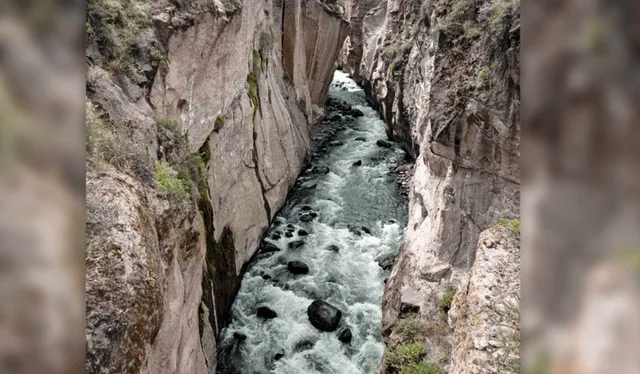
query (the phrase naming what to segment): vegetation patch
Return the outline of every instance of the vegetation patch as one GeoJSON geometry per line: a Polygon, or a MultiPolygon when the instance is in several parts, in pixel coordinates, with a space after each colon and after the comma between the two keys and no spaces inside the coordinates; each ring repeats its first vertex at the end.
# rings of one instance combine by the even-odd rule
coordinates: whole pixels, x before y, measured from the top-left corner
{"type": "Polygon", "coordinates": [[[456,293],[456,289],[450,284],[452,283],[447,282],[445,286],[445,292],[438,305],[439,309],[443,311],[444,313],[448,313],[451,307],[453,299],[456,293]]]}
{"type": "Polygon", "coordinates": [[[225,121],[223,117],[218,116],[215,121],[214,123],[214,127],[213,131],[216,133],[217,133],[224,127],[225,121]]]}
{"type": "Polygon", "coordinates": [[[427,354],[425,344],[421,342],[414,342],[416,343],[402,344],[396,346],[386,353],[384,360],[387,367],[393,369],[401,374],[443,374],[444,372],[441,366],[435,363],[424,361],[427,354]]]}
{"type": "Polygon", "coordinates": [[[85,104],[86,114],[86,149],[88,160],[92,166],[99,168],[106,163],[147,183],[151,183],[153,173],[149,155],[138,146],[131,141],[130,137],[126,135],[124,130],[118,128],[110,121],[102,110],[93,104],[86,98],[85,104]]]}
{"type": "Polygon", "coordinates": [[[256,73],[252,71],[247,75],[248,90],[250,98],[253,104],[253,121],[255,124],[260,103],[258,91],[258,77],[256,73]]]}
{"type": "Polygon", "coordinates": [[[396,324],[394,331],[403,341],[413,341],[420,335],[426,332],[426,327],[420,319],[418,314],[413,313],[408,315],[404,318],[399,320],[396,324]]]}
{"type": "Polygon", "coordinates": [[[162,193],[176,200],[184,200],[187,196],[187,191],[182,179],[173,174],[170,167],[160,162],[156,162],[156,185],[160,191],[162,193]]]}
{"type": "Polygon", "coordinates": [[[151,26],[151,8],[149,3],[139,0],[89,0],[87,4],[87,43],[96,43],[100,51],[107,59],[107,66],[112,72],[127,75],[131,73],[133,69],[132,51],[143,29],[151,26]]]}
{"type": "Polygon", "coordinates": [[[520,235],[520,217],[515,218],[511,219],[510,218],[502,217],[497,223],[498,226],[506,228],[513,232],[514,234],[519,235],[520,235]]]}

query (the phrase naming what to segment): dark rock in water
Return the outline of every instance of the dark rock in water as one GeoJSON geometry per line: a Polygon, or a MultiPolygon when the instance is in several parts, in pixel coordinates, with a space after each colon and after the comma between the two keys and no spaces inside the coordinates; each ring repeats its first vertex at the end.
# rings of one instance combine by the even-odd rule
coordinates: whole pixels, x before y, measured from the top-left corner
{"type": "Polygon", "coordinates": [[[316,216],[317,218],[317,214],[313,212],[311,213],[302,215],[299,217],[300,221],[305,222],[309,222],[313,221],[316,216]]]}
{"type": "Polygon", "coordinates": [[[287,229],[291,229],[291,230],[295,229],[295,226],[292,224],[290,223],[286,225],[287,229]]]}
{"type": "Polygon", "coordinates": [[[394,254],[389,254],[385,255],[382,255],[375,259],[380,267],[385,270],[389,270],[393,265],[395,256],[394,254]]]}
{"type": "Polygon", "coordinates": [[[355,137],[355,141],[364,142],[366,142],[367,138],[366,140],[366,137],[361,136],[356,138],[355,137]]]}
{"type": "Polygon", "coordinates": [[[286,236],[284,237],[291,238],[293,237],[293,233],[289,231],[287,231],[284,235],[286,236]]]}
{"type": "Polygon", "coordinates": [[[385,148],[390,148],[394,145],[391,142],[381,139],[376,142],[376,144],[379,146],[385,148]]]}
{"type": "Polygon", "coordinates": [[[336,245],[330,245],[326,247],[326,251],[327,250],[334,252],[339,252],[340,248],[336,245]]]}
{"type": "Polygon", "coordinates": [[[296,249],[303,246],[306,243],[302,240],[295,240],[297,241],[293,241],[288,244],[288,248],[292,249],[296,249]]]}
{"type": "Polygon", "coordinates": [[[268,274],[263,274],[261,277],[265,280],[270,280],[273,278],[268,274]]]}
{"type": "Polygon", "coordinates": [[[303,229],[299,229],[301,230],[297,230],[299,231],[297,232],[298,236],[305,236],[309,235],[307,231],[303,229]]]}
{"type": "Polygon", "coordinates": [[[371,234],[371,230],[367,227],[366,226],[362,226],[361,229],[361,230],[367,234],[371,235],[369,234],[371,234]]]}
{"type": "Polygon", "coordinates": [[[354,117],[360,117],[364,116],[364,113],[360,110],[356,108],[352,108],[350,112],[350,116],[351,115],[354,117]]]}
{"type": "Polygon", "coordinates": [[[234,332],[233,334],[233,338],[239,342],[246,340],[247,336],[244,334],[238,332],[234,332]]]}
{"type": "Polygon", "coordinates": [[[315,166],[312,168],[312,172],[316,174],[327,174],[331,171],[330,170],[328,167],[324,166],[315,166]]]}
{"type": "Polygon", "coordinates": [[[294,348],[294,352],[301,352],[307,350],[309,350],[313,348],[315,344],[315,342],[311,340],[306,339],[296,343],[296,344],[294,348]]]}
{"type": "Polygon", "coordinates": [[[350,343],[352,340],[352,333],[350,329],[349,328],[345,328],[341,330],[338,335],[338,340],[344,343],[350,343]]]}
{"type": "Polygon", "coordinates": [[[271,309],[265,306],[261,306],[263,307],[258,307],[257,312],[257,316],[261,318],[268,319],[272,319],[277,317],[277,313],[271,309]]]}
{"type": "Polygon", "coordinates": [[[341,311],[323,300],[317,299],[310,304],[307,311],[310,322],[313,326],[322,331],[326,331],[328,332],[336,330],[340,321],[342,315],[341,311]]]}
{"type": "Polygon", "coordinates": [[[281,237],[282,236],[278,233],[274,233],[269,237],[274,240],[279,240],[281,237]]]}
{"type": "Polygon", "coordinates": [[[308,205],[305,205],[301,207],[301,210],[304,211],[311,211],[312,209],[312,207],[308,205]]]}
{"type": "Polygon", "coordinates": [[[338,121],[342,119],[342,116],[341,115],[336,113],[329,117],[329,121],[338,121]]]}
{"type": "Polygon", "coordinates": [[[310,271],[309,270],[308,266],[304,263],[300,261],[290,261],[287,265],[288,270],[293,274],[298,275],[302,274],[306,274],[310,271]]]}
{"type": "Polygon", "coordinates": [[[347,228],[350,229],[348,230],[358,236],[361,236],[362,234],[362,232],[357,228],[351,226],[347,228]]]}
{"type": "Polygon", "coordinates": [[[344,145],[344,142],[342,141],[337,140],[335,141],[331,141],[329,144],[332,146],[339,146],[344,145]]]}
{"type": "Polygon", "coordinates": [[[284,357],[284,353],[280,352],[278,353],[277,353],[273,356],[273,360],[275,361],[279,360],[284,357]]]}
{"type": "Polygon", "coordinates": [[[361,166],[362,164],[362,160],[359,160],[355,162],[351,165],[354,166],[361,166]]]}
{"type": "Polygon", "coordinates": [[[271,243],[265,242],[262,248],[261,252],[264,253],[271,253],[280,251],[281,249],[277,246],[271,243]]]}
{"type": "Polygon", "coordinates": [[[398,222],[394,219],[391,219],[387,221],[388,223],[393,224],[397,223],[398,222]]]}

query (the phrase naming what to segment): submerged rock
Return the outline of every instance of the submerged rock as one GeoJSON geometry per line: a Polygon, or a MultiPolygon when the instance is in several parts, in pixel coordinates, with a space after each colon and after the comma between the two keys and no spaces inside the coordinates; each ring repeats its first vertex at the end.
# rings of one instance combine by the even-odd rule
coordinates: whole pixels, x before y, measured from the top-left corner
{"type": "Polygon", "coordinates": [[[322,331],[330,332],[336,330],[342,316],[342,312],[330,304],[320,299],[315,299],[310,305],[307,311],[309,320],[313,326],[322,331]]]}
{"type": "Polygon", "coordinates": [[[376,144],[380,147],[386,148],[390,148],[394,145],[391,142],[381,139],[376,142],[376,144]]]}
{"type": "Polygon", "coordinates": [[[243,342],[248,337],[245,334],[237,332],[234,332],[233,334],[233,338],[238,342],[243,342]]]}
{"type": "Polygon", "coordinates": [[[314,220],[317,216],[317,213],[311,212],[313,213],[310,213],[302,215],[299,217],[300,221],[305,222],[310,222],[314,220]]]}
{"type": "Polygon", "coordinates": [[[339,252],[340,248],[336,245],[330,245],[325,248],[325,249],[333,252],[339,252]]]}
{"type": "Polygon", "coordinates": [[[330,170],[327,166],[314,166],[311,171],[312,173],[317,174],[327,174],[331,171],[330,170]]]}
{"type": "Polygon", "coordinates": [[[261,252],[264,253],[270,253],[277,252],[281,250],[279,247],[274,244],[266,242],[265,242],[262,248],[261,252]]]}
{"type": "Polygon", "coordinates": [[[262,306],[257,308],[257,316],[261,318],[268,319],[272,319],[277,317],[277,313],[271,309],[265,306],[262,306]]]}
{"type": "Polygon", "coordinates": [[[356,141],[362,142],[366,142],[367,141],[366,137],[362,136],[358,136],[360,137],[356,137],[355,140],[356,141]]]}
{"type": "Polygon", "coordinates": [[[309,234],[306,230],[302,229],[300,229],[300,231],[299,229],[297,233],[298,235],[299,236],[308,236],[309,234]]]}
{"type": "Polygon", "coordinates": [[[364,116],[364,114],[361,110],[356,108],[352,108],[349,114],[353,116],[354,117],[360,117],[364,116]]]}
{"type": "Polygon", "coordinates": [[[313,208],[312,207],[308,205],[305,205],[301,207],[301,210],[304,211],[311,211],[313,208]]]}
{"type": "Polygon", "coordinates": [[[306,274],[310,271],[309,270],[308,266],[304,263],[300,261],[292,261],[288,262],[287,267],[290,273],[297,275],[306,274]]]}
{"type": "Polygon", "coordinates": [[[385,270],[389,270],[393,266],[395,255],[393,254],[386,254],[388,255],[383,255],[376,258],[376,261],[381,268],[385,270]]]}
{"type": "Polygon", "coordinates": [[[305,242],[302,240],[297,240],[293,241],[288,244],[288,248],[291,249],[296,249],[301,247],[304,246],[305,242]]]}
{"type": "Polygon", "coordinates": [[[357,161],[352,164],[352,166],[356,166],[357,167],[362,165],[362,160],[359,160],[357,161]]]}
{"type": "Polygon", "coordinates": [[[300,352],[312,349],[315,345],[315,341],[309,339],[305,339],[297,343],[296,344],[294,348],[294,352],[300,352]]]}

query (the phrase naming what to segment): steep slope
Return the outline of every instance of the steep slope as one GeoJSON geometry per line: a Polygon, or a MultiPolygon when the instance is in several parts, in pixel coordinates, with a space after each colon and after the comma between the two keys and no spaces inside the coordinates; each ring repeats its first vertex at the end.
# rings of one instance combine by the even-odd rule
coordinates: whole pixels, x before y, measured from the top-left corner
{"type": "MultiPolygon", "coordinates": [[[[404,370],[412,363],[394,359],[404,349],[413,348],[418,359],[450,370],[452,331],[445,318],[454,292],[466,280],[475,261],[477,244],[481,232],[493,226],[501,219],[515,219],[519,214],[519,143],[520,139],[519,102],[519,3],[512,1],[391,0],[374,2],[353,0],[347,7],[347,13],[362,18],[362,29],[351,33],[343,51],[341,61],[345,69],[359,78],[368,91],[371,100],[377,104],[386,123],[388,136],[401,142],[416,159],[410,196],[409,219],[404,245],[397,258],[383,299],[383,333],[389,337],[387,359],[380,368],[391,372],[404,370]],[[409,337],[405,334],[409,326],[418,332],[409,337]]],[[[454,346],[454,355],[461,350],[454,346]]]]}
{"type": "Polygon", "coordinates": [[[216,337],[226,321],[245,264],[252,257],[273,215],[279,210],[296,177],[309,158],[309,126],[319,118],[339,50],[348,32],[348,23],[333,9],[318,1],[284,0],[246,4],[240,1],[148,2],[132,0],[120,2],[93,0],[88,4],[87,87],[87,371],[104,373],[137,372],[190,373],[216,372],[216,337]]]}

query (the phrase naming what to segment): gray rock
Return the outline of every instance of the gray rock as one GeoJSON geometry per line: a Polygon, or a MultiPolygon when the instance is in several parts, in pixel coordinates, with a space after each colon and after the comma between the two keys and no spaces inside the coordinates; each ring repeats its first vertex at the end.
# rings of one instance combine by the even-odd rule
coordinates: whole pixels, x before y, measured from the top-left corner
{"type": "Polygon", "coordinates": [[[308,266],[304,263],[300,261],[289,261],[287,265],[288,271],[293,274],[297,275],[306,274],[310,271],[309,270],[308,266]]]}
{"type": "Polygon", "coordinates": [[[257,316],[261,318],[268,319],[272,319],[277,317],[277,313],[271,309],[265,306],[262,306],[257,308],[257,316]]]}
{"type": "Polygon", "coordinates": [[[348,328],[343,328],[338,334],[338,340],[344,343],[349,344],[352,340],[352,333],[350,329],[348,328]]]}
{"type": "Polygon", "coordinates": [[[382,255],[377,258],[376,257],[376,261],[381,268],[385,270],[390,270],[394,263],[395,255],[393,254],[385,254],[387,255],[382,255]]]}
{"type": "Polygon", "coordinates": [[[307,312],[311,324],[319,330],[328,332],[336,330],[342,316],[341,311],[323,300],[317,299],[309,305],[307,312]]]}

